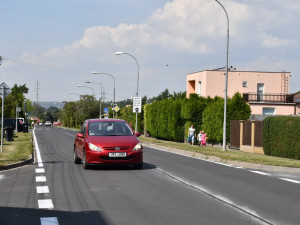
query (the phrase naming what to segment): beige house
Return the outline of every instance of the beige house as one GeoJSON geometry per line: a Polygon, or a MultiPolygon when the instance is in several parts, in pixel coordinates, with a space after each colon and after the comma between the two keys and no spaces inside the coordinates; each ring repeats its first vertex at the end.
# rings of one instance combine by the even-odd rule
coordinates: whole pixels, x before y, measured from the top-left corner
{"type": "MultiPolygon", "coordinates": [[[[291,73],[289,72],[270,72],[248,71],[238,71],[234,68],[231,67],[228,73],[228,84],[227,93],[228,97],[232,97],[237,92],[239,92],[249,104],[253,114],[259,114],[266,115],[264,114],[283,115],[298,115],[300,111],[300,102],[296,103],[300,98],[300,93],[293,94],[289,94],[289,84],[291,73]]],[[[208,70],[187,74],[187,97],[194,93],[204,97],[213,97],[217,96],[224,97],[225,83],[225,71],[221,69],[216,70],[208,70]]]]}

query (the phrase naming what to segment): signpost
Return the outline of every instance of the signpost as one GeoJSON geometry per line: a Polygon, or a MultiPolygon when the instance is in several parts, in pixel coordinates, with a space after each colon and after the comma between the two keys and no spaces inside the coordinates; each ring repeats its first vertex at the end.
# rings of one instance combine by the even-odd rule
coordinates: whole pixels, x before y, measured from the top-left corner
{"type": "Polygon", "coordinates": [[[136,113],[141,113],[142,98],[140,97],[134,97],[133,100],[133,112],[136,113]]]}
{"type": "Polygon", "coordinates": [[[1,129],[1,154],[3,151],[3,134],[4,118],[4,100],[7,95],[10,94],[11,91],[7,84],[4,81],[0,86],[0,94],[2,98],[2,112],[1,129]]]}
{"type": "Polygon", "coordinates": [[[136,113],[136,117],[135,128],[135,133],[137,133],[137,118],[138,120],[137,114],[140,113],[141,113],[141,108],[142,102],[141,97],[133,97],[133,113],[136,113]]]}
{"type": "Polygon", "coordinates": [[[16,107],[16,123],[15,130],[16,134],[18,132],[17,125],[18,123],[17,119],[19,116],[18,117],[19,113],[20,111],[21,113],[21,107],[16,107]]]}

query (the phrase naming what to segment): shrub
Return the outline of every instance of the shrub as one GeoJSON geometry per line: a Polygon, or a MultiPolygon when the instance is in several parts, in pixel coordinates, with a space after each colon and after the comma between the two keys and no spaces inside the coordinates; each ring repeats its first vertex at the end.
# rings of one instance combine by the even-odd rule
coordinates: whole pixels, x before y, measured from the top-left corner
{"type": "Polygon", "coordinates": [[[264,154],[268,155],[293,159],[300,159],[300,117],[294,117],[280,116],[278,117],[269,117],[264,120],[263,125],[263,142],[264,154]]]}

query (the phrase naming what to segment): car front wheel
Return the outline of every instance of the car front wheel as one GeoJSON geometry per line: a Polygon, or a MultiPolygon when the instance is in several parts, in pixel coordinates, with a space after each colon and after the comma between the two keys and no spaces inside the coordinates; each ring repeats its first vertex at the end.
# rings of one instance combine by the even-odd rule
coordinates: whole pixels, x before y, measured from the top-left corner
{"type": "Polygon", "coordinates": [[[86,159],[86,154],[84,150],[83,155],[83,166],[86,171],[89,167],[89,166],[86,159]]]}
{"type": "Polygon", "coordinates": [[[77,164],[81,163],[81,160],[79,159],[76,151],[74,147],[74,155],[73,153],[74,157],[74,163],[77,164]]]}

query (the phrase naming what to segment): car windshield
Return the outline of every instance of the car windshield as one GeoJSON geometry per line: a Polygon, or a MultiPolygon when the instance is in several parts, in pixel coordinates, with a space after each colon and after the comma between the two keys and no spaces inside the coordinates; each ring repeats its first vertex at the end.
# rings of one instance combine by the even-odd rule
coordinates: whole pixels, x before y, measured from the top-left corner
{"type": "Polygon", "coordinates": [[[108,122],[102,121],[104,122],[90,122],[88,128],[88,134],[91,136],[132,136],[134,135],[132,131],[126,122],[118,121],[112,122],[108,122]]]}

